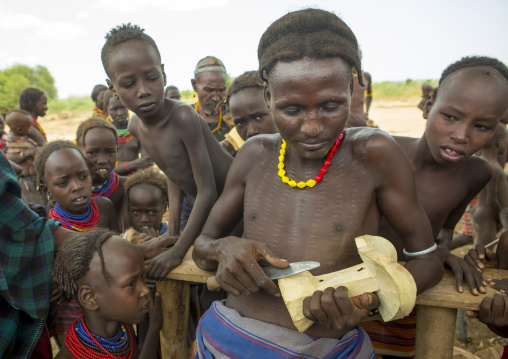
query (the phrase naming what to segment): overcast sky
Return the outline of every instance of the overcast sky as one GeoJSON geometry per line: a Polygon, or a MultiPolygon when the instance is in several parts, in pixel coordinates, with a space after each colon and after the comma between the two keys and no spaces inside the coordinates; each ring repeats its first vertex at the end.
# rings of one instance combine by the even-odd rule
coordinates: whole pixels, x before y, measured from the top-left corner
{"type": "Polygon", "coordinates": [[[335,12],[354,30],[363,52],[363,68],[372,74],[374,82],[391,80],[420,79],[437,79],[448,64],[464,56],[475,54],[496,57],[508,65],[508,0],[433,0],[421,1],[399,0],[331,1],[269,0],[183,0],[90,0],[80,1],[0,0],[0,70],[19,62],[32,66],[39,64],[47,67],[55,79],[59,97],[64,98],[70,95],[89,95],[95,83],[104,83],[106,77],[100,59],[100,52],[104,42],[104,35],[113,27],[126,21],[140,25],[157,43],[164,63],[169,84],[174,84],[182,90],[191,89],[190,81],[197,60],[208,55],[216,56],[223,61],[230,75],[237,76],[246,71],[257,69],[257,45],[262,34],[269,24],[288,12],[306,7],[316,7],[335,12]]]}

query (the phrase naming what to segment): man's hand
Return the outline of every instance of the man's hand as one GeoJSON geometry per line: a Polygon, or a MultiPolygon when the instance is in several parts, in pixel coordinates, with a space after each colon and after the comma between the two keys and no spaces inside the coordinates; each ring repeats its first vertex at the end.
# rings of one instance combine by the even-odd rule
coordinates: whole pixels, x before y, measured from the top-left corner
{"type": "Polygon", "coordinates": [[[496,254],[491,251],[480,244],[478,244],[467,253],[464,258],[470,265],[480,270],[487,268],[499,268],[499,261],[496,254]]]}
{"type": "Polygon", "coordinates": [[[478,295],[480,291],[482,293],[486,293],[486,288],[485,290],[486,283],[483,279],[480,272],[476,268],[471,265],[465,260],[455,255],[444,249],[440,249],[440,255],[442,260],[446,264],[451,268],[455,275],[456,279],[456,283],[458,292],[463,293],[463,287],[464,277],[469,286],[470,290],[473,295],[478,295]]]}
{"type": "Polygon", "coordinates": [[[135,171],[141,169],[147,168],[154,164],[150,157],[146,156],[145,157],[141,157],[132,161],[129,161],[128,167],[130,171],[135,171]]]}
{"type": "Polygon", "coordinates": [[[266,244],[255,241],[230,236],[222,239],[218,251],[218,266],[216,274],[216,279],[223,289],[235,296],[244,295],[257,292],[262,289],[275,296],[280,296],[279,289],[272,280],[268,278],[259,265],[258,261],[263,259],[273,266],[280,268],[285,268],[289,266],[289,262],[281,258],[266,244]]]}
{"type": "Polygon", "coordinates": [[[163,280],[167,276],[170,271],[176,267],[181,264],[186,252],[182,252],[177,250],[173,247],[158,255],[151,261],[145,271],[146,276],[148,279],[159,280],[163,280]]]}
{"type": "Polygon", "coordinates": [[[360,322],[366,319],[371,311],[379,306],[379,298],[373,293],[365,293],[357,297],[349,298],[347,288],[341,286],[336,289],[332,288],[326,288],[323,292],[319,291],[314,292],[312,296],[304,299],[303,304],[303,313],[305,317],[313,321],[318,322],[330,329],[334,329],[340,331],[344,334],[351,330],[360,322]]]}

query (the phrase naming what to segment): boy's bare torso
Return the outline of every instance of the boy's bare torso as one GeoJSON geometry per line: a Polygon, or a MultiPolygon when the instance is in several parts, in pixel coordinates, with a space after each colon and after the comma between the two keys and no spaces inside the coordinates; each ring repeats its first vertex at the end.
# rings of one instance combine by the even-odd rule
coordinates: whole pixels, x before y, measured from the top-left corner
{"type": "MultiPolygon", "coordinates": [[[[281,141],[278,135],[265,136],[256,157],[252,159],[252,167],[246,178],[244,206],[244,238],[255,240],[268,244],[277,254],[291,262],[311,260],[320,262],[321,266],[311,272],[315,275],[332,272],[352,266],[361,262],[353,238],[365,234],[376,234],[380,216],[375,194],[376,187],[375,176],[369,168],[364,158],[364,149],[368,144],[367,136],[361,136],[357,129],[347,131],[345,139],[336,153],[322,181],[313,188],[300,189],[292,188],[285,184],[277,174],[278,159],[281,141]]],[[[228,296],[227,306],[237,310],[241,315],[277,325],[295,329],[282,300],[262,291],[257,293],[238,297],[228,296]]],[[[315,325],[306,333],[320,337],[337,337],[335,331],[315,325]]],[[[315,177],[322,165],[318,163],[311,173],[302,173],[296,178],[292,178],[290,163],[286,168],[289,176],[297,182],[315,177]]]]}
{"type": "MultiPolygon", "coordinates": [[[[206,148],[200,148],[201,151],[207,151],[214,174],[218,195],[222,192],[226,176],[232,159],[213,136],[204,120],[188,105],[173,100],[173,103],[165,117],[157,123],[146,124],[134,115],[128,126],[132,134],[140,140],[141,145],[148,155],[175,185],[185,192],[195,197],[197,193],[197,188],[194,173],[197,169],[192,167],[191,159],[183,140],[183,136],[203,136],[206,148]],[[200,129],[201,133],[188,133],[189,124],[185,124],[184,121],[193,121],[193,129],[200,129]]],[[[190,139],[191,145],[198,145],[190,139]]]]}
{"type": "MultiPolygon", "coordinates": [[[[393,136],[408,159],[414,171],[418,198],[424,209],[430,221],[435,239],[443,227],[447,227],[452,221],[452,228],[460,218],[465,208],[474,194],[472,194],[479,185],[485,181],[485,175],[491,175],[486,162],[476,157],[472,157],[460,163],[444,166],[436,163],[423,165],[419,161],[417,152],[418,138],[401,137],[393,136]],[[459,207],[463,207],[456,216],[452,213],[459,207]],[[481,173],[486,171],[486,174],[481,173]]],[[[400,238],[387,223],[386,219],[382,218],[378,234],[388,239],[395,245],[400,258],[404,258],[402,253],[403,245],[400,238]]]]}
{"type": "Polygon", "coordinates": [[[139,158],[140,146],[139,141],[135,138],[133,138],[127,142],[123,144],[119,144],[118,155],[117,157],[119,162],[120,163],[132,161],[138,158],[139,158]]]}

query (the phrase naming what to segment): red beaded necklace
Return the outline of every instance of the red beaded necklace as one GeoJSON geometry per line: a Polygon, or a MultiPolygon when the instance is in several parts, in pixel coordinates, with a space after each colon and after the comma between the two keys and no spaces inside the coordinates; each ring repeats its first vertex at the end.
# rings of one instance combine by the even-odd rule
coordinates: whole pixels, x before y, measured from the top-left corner
{"type": "Polygon", "coordinates": [[[133,343],[131,331],[127,325],[125,327],[128,333],[130,347],[128,353],[121,355],[114,355],[107,351],[90,333],[83,319],[83,315],[71,325],[65,340],[65,344],[68,350],[78,359],[131,359],[133,352],[133,343]],[[102,352],[96,350],[91,347],[86,345],[79,339],[75,329],[75,325],[80,320],[87,335],[93,340],[94,344],[102,350],[102,352]]]}
{"type": "Polygon", "coordinates": [[[331,160],[333,157],[344,136],[344,131],[343,131],[332,146],[329,151],[324,162],[324,164],[319,173],[315,178],[315,180],[311,179],[305,182],[301,181],[297,183],[296,181],[290,180],[288,176],[285,176],[286,172],[284,169],[284,161],[286,152],[287,144],[283,138],[282,141],[279,159],[279,164],[278,166],[279,170],[278,174],[281,178],[283,183],[287,183],[289,186],[294,187],[302,188],[307,187],[313,187],[322,180],[322,176],[327,172],[327,167],[331,164],[331,160]]]}

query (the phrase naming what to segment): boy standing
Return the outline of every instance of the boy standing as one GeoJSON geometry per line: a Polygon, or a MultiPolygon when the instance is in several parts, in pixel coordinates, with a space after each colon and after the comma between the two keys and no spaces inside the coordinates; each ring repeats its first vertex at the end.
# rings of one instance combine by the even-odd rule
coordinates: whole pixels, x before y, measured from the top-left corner
{"type": "Polygon", "coordinates": [[[205,121],[189,106],[182,102],[164,98],[164,87],[166,83],[166,77],[158,48],[153,39],[147,35],[137,26],[128,24],[119,26],[111,31],[106,37],[107,41],[102,50],[102,60],[104,68],[109,77],[107,81],[114,96],[119,97],[123,104],[137,115],[129,123],[129,130],[138,139],[149,156],[167,176],[170,193],[179,193],[179,198],[170,197],[168,235],[178,235],[183,191],[195,198],[195,203],[187,225],[173,247],[153,260],[147,268],[148,278],[163,279],[171,269],[180,264],[188,249],[200,233],[211,208],[222,190],[232,159],[214,137],[205,121]]]}

